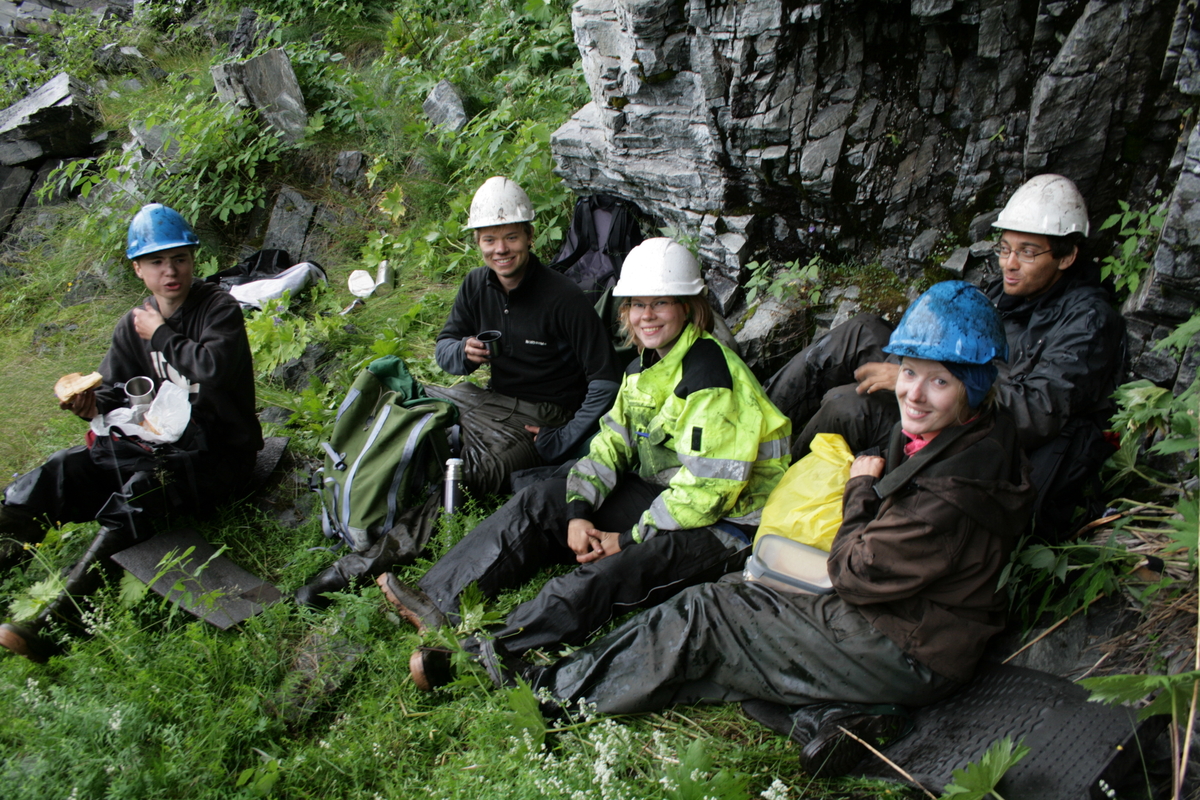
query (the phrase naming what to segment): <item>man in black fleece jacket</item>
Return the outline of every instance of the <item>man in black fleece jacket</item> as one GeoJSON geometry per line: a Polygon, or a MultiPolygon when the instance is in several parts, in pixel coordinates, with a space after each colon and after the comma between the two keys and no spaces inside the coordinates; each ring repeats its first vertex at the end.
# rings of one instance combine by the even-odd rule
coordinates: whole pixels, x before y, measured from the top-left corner
{"type": "Polygon", "coordinates": [[[598,427],[598,418],[612,406],[621,378],[606,327],[575,282],[542,264],[531,251],[533,207],[524,191],[508,178],[492,177],[475,193],[467,225],[474,230],[484,265],[466,275],[450,315],[436,342],[436,362],[450,374],[465,375],[488,363],[492,372],[488,391],[466,382],[449,389],[428,386],[429,394],[451,400],[460,408],[463,439],[464,480],[477,494],[507,491],[510,472],[540,465],[561,463],[578,452],[598,427]],[[494,353],[476,337],[484,331],[499,331],[494,353]]]}
{"type": "Polygon", "coordinates": [[[123,385],[139,375],[152,379],[156,390],[169,381],[189,393],[192,421],[168,457],[139,464],[104,457],[105,447],[78,446],[55,452],[43,465],[17,478],[5,491],[0,516],[0,570],[12,567],[25,556],[24,544],[41,541],[46,523],[99,520],[103,527],[82,560],[71,570],[63,592],[31,620],[0,625],[0,647],[42,661],[55,649],[38,634],[53,618],[72,623],[78,615],[78,598],[98,588],[102,565],[110,555],[152,534],[150,521],[172,512],[199,514],[210,510],[246,486],[263,441],[256,413],[251,354],[239,303],[214,285],[193,281],[196,235],[176,211],[155,203],[141,209],[130,224],[127,255],[152,296],[120,319],[101,367],[102,385],[77,394],[62,405],[87,421],[127,404],[123,385]]]}

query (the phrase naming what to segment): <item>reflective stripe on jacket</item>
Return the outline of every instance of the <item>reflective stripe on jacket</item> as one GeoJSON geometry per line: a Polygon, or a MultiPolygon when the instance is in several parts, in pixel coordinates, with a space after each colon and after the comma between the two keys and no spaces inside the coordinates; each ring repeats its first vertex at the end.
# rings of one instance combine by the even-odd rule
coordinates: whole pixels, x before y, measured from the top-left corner
{"type": "Polygon", "coordinates": [[[763,504],[789,465],[790,421],[770,403],[760,385],[741,359],[709,335],[688,324],[666,357],[654,363],[654,351],[648,351],[626,372],[614,406],[601,420],[601,431],[592,441],[588,455],[577,463],[567,479],[567,497],[572,517],[585,517],[614,489],[622,473],[631,471],[664,489],[630,532],[635,543],[645,541],[661,530],[684,530],[710,525],[721,520],[757,527],[763,504]]]}

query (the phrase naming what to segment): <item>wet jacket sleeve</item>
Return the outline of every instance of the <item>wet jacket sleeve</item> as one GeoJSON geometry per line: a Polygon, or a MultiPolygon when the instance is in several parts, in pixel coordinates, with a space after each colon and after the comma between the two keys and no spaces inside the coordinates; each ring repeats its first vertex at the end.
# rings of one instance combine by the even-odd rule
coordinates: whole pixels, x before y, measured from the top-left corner
{"type": "Polygon", "coordinates": [[[151,348],[161,353],[164,359],[190,381],[200,385],[208,392],[230,390],[236,375],[235,365],[239,365],[248,348],[243,314],[238,303],[223,303],[213,307],[209,313],[199,339],[192,339],[175,331],[167,324],[161,325],[153,334],[150,341],[151,348]]]}
{"type": "Polygon", "coordinates": [[[448,373],[456,375],[467,375],[474,371],[479,365],[469,361],[465,355],[465,340],[479,332],[474,327],[473,316],[470,312],[470,303],[469,296],[474,292],[469,274],[460,287],[448,318],[437,338],[435,346],[435,359],[439,366],[448,373]]]}
{"type": "Polygon", "coordinates": [[[626,416],[622,394],[618,391],[613,407],[601,418],[599,431],[591,442],[588,454],[579,460],[571,470],[567,479],[567,494],[568,518],[588,518],[616,486],[620,476],[633,465],[635,453],[632,443],[629,422],[626,416]]]}
{"type": "Polygon", "coordinates": [[[1040,340],[1029,344],[1033,348],[1040,348],[1042,352],[1030,354],[1037,359],[1032,369],[1022,374],[1011,374],[1009,366],[998,362],[1000,375],[996,385],[999,404],[1008,410],[1016,422],[1022,446],[1027,450],[1037,447],[1056,437],[1069,419],[1079,414],[1081,409],[1096,408],[1097,398],[1110,394],[1114,362],[1122,360],[1121,335],[1111,329],[1115,316],[1091,303],[1067,304],[1062,320],[1040,340]]]}
{"type": "Polygon", "coordinates": [[[535,441],[535,446],[542,458],[549,463],[559,463],[572,454],[597,428],[597,424],[602,414],[612,406],[620,384],[612,380],[591,380],[588,385],[587,395],[573,418],[566,424],[557,428],[543,427],[539,432],[535,441]]]}
{"type": "Polygon", "coordinates": [[[726,516],[749,481],[758,455],[761,413],[755,405],[737,402],[736,390],[728,388],[710,388],[690,393],[671,433],[675,450],[681,466],[671,478],[668,487],[655,499],[631,532],[633,541],[640,542],[653,537],[661,530],[685,530],[709,525],[726,516]]]}
{"type": "Polygon", "coordinates": [[[952,567],[961,538],[955,535],[962,512],[948,504],[937,500],[919,488],[893,497],[880,513],[881,502],[874,490],[875,479],[861,475],[848,481],[843,500],[843,523],[831,547],[828,568],[833,587],[841,598],[855,606],[893,601],[913,596],[952,567]]]}

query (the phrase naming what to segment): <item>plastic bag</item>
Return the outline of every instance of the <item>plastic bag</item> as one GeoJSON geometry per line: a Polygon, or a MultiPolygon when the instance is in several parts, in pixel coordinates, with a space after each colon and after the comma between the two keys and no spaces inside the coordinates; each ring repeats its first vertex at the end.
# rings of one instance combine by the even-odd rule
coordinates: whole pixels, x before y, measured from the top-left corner
{"type": "Polygon", "coordinates": [[[170,381],[164,381],[153,401],[144,412],[144,419],[140,424],[134,421],[135,415],[143,409],[117,408],[105,415],[94,417],[90,428],[99,437],[108,436],[110,428],[115,427],[128,436],[134,436],[144,441],[157,444],[174,443],[182,436],[190,420],[191,406],[187,390],[170,381]]]}
{"type": "Polygon", "coordinates": [[[828,552],[842,521],[842,499],[854,457],[843,437],[837,434],[816,434],[811,445],[811,452],[789,468],[766,502],[755,541],[767,534],[779,535],[828,552]]]}

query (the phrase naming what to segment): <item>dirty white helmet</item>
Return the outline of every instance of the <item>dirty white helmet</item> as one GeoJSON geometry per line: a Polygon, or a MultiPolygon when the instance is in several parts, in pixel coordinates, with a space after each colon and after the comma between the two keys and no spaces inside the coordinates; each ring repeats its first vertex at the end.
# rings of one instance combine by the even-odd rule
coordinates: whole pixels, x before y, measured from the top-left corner
{"type": "Polygon", "coordinates": [[[1054,236],[1063,236],[1074,233],[1081,233],[1086,237],[1090,231],[1085,200],[1073,182],[1064,176],[1053,174],[1042,174],[1031,179],[1017,189],[993,225],[997,229],[1054,236]]]}
{"type": "Polygon", "coordinates": [[[488,178],[475,194],[470,207],[467,227],[473,229],[533,221],[536,216],[531,202],[525,191],[513,181],[501,176],[488,178]]]}
{"type": "Polygon", "coordinates": [[[692,296],[700,294],[706,288],[701,276],[700,265],[687,248],[668,238],[658,237],[645,240],[630,251],[624,260],[619,281],[613,290],[613,296],[622,297],[692,296]]]}

